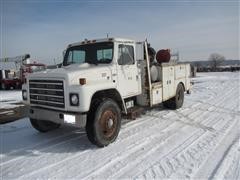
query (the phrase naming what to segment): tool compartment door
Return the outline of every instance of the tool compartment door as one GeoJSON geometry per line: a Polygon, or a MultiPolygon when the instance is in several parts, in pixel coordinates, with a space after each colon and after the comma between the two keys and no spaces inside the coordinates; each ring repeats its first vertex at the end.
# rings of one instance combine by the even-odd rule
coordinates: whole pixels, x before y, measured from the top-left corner
{"type": "Polygon", "coordinates": [[[165,101],[175,96],[175,91],[176,93],[175,86],[175,77],[174,66],[169,65],[165,65],[163,66],[162,67],[162,79],[163,97],[163,101],[165,101]]]}
{"type": "Polygon", "coordinates": [[[168,91],[169,98],[170,98],[174,97],[176,92],[175,87],[175,78],[174,74],[175,76],[175,72],[174,68],[176,67],[173,66],[169,66],[169,72],[168,85],[168,89],[169,93],[168,91]]]}
{"type": "Polygon", "coordinates": [[[158,104],[162,102],[162,84],[160,83],[155,83],[154,85],[153,83],[152,90],[152,94],[151,92],[153,104],[154,105],[158,104]]]}
{"type": "Polygon", "coordinates": [[[168,100],[169,96],[168,84],[169,76],[169,67],[167,66],[163,66],[162,69],[162,82],[163,88],[162,86],[163,90],[163,101],[168,100]]]}

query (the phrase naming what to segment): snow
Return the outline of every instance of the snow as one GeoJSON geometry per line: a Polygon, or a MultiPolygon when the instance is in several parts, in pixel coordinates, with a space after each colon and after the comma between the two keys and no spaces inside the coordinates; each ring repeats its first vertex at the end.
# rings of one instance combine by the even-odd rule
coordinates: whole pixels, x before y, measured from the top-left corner
{"type": "Polygon", "coordinates": [[[22,94],[21,90],[7,90],[9,91],[0,90],[0,109],[4,109],[13,108],[19,106],[19,104],[22,100],[22,94]]]}
{"type": "MultiPolygon", "coordinates": [[[[218,179],[240,179],[240,133],[239,128],[240,110],[239,103],[240,73],[223,72],[221,73],[199,73],[197,77],[193,79],[194,83],[192,94],[185,96],[184,106],[178,110],[170,110],[159,107],[151,110],[137,120],[128,122],[124,121],[117,141],[105,148],[98,148],[90,143],[87,139],[84,129],[79,129],[69,126],[65,126],[55,131],[43,134],[38,132],[32,128],[28,119],[26,118],[8,124],[0,125],[1,145],[0,164],[2,179],[11,179],[15,178],[24,179],[68,179],[72,178],[77,179],[103,179],[108,178],[113,179],[120,178],[143,179],[158,179],[162,178],[181,179],[199,179],[203,178],[218,179]]],[[[17,92],[13,98],[20,99],[21,95],[17,92]]]]}

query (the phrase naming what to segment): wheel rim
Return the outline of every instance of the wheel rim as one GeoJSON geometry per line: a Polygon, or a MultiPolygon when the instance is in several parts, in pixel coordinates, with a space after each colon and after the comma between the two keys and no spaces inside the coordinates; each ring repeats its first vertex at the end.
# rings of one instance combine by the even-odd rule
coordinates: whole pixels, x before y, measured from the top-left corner
{"type": "Polygon", "coordinates": [[[104,112],[103,113],[100,119],[100,125],[102,133],[105,138],[111,138],[114,134],[115,133],[117,128],[116,129],[117,122],[117,118],[116,114],[112,111],[110,110],[108,110],[104,112]]]}

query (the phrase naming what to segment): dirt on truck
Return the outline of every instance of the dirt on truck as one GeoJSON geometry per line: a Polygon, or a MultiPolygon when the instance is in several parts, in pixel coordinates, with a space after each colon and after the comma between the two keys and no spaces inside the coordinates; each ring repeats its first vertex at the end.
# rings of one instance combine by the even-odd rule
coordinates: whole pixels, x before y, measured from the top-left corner
{"type": "Polygon", "coordinates": [[[161,50],[156,53],[154,49],[150,47],[146,41],[137,42],[129,39],[117,38],[107,38],[103,39],[88,40],[68,45],[64,53],[62,67],[57,69],[48,70],[28,75],[22,91],[24,103],[29,107],[28,115],[30,119],[32,126],[40,132],[47,132],[58,128],[64,123],[78,127],[85,127],[88,139],[94,144],[100,147],[106,146],[116,140],[120,130],[122,116],[134,117],[134,113],[146,108],[157,106],[162,103],[166,108],[175,109],[181,108],[184,102],[184,92],[190,92],[190,64],[170,61],[171,55],[169,50],[161,50]]]}

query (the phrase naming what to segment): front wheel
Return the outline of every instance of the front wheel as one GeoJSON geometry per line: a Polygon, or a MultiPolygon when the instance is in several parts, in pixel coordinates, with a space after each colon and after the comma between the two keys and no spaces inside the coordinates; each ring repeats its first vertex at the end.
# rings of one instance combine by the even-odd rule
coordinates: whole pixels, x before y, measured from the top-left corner
{"type": "Polygon", "coordinates": [[[38,120],[34,119],[30,119],[31,124],[34,128],[40,132],[46,132],[56,129],[60,127],[60,124],[55,123],[50,121],[38,120]]]}
{"type": "Polygon", "coordinates": [[[121,126],[121,116],[120,109],[116,102],[115,102],[111,99],[106,99],[101,102],[102,101],[97,101],[92,105],[87,121],[86,130],[88,138],[92,143],[100,147],[102,147],[106,146],[115,141],[119,133],[121,126]]]}

